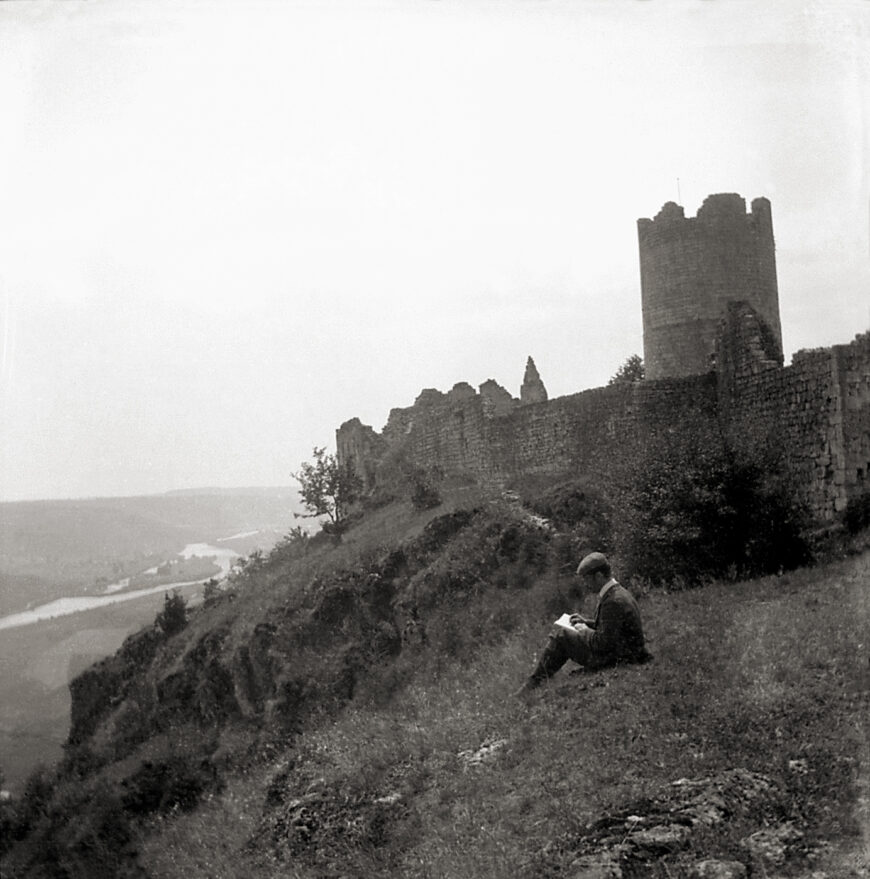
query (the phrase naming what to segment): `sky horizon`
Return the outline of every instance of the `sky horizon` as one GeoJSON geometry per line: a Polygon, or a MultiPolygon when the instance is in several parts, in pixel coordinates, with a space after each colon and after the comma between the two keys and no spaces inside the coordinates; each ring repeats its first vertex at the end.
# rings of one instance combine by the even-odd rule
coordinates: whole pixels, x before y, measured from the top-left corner
{"type": "Polygon", "coordinates": [[[518,397],[527,356],[532,356],[551,398],[603,385],[630,355],[643,353],[636,221],[677,200],[692,217],[708,194],[728,192],[771,201],[785,362],[798,350],[847,343],[870,327],[870,3],[846,0],[591,2],[212,2],[36,3],[0,5],[0,248],[0,500],[128,496],[199,487],[287,486],[314,446],[334,447],[334,429],[352,417],[381,430],[392,408],[410,406],[421,390],[494,380],[518,397]]]}

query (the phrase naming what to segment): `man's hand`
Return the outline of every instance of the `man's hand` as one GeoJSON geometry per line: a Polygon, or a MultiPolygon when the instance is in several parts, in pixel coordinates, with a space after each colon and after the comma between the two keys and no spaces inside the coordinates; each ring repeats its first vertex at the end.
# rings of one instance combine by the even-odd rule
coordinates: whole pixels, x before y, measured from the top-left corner
{"type": "Polygon", "coordinates": [[[581,615],[576,613],[570,615],[570,622],[572,626],[582,625],[587,626],[589,621],[581,615]]]}

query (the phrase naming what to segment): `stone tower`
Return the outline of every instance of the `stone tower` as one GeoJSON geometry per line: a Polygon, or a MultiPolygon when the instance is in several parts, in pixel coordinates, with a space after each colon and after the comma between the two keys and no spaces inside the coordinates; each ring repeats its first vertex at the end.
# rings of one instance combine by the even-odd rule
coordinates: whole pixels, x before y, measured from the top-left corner
{"type": "Polygon", "coordinates": [[[708,196],[694,218],[685,218],[683,207],[668,201],[654,219],[638,219],[645,367],[648,380],[705,373],[714,366],[718,332],[729,302],[745,301],[754,309],[771,331],[782,363],[782,343],[770,202],[765,198],[755,198],[747,215],[745,199],[736,194],[718,194],[708,196]]]}

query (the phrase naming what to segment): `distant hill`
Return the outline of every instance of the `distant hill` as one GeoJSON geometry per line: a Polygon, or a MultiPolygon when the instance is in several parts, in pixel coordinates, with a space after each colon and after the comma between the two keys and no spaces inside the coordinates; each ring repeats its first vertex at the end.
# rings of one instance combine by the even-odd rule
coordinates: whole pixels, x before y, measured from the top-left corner
{"type": "Polygon", "coordinates": [[[297,490],[293,487],[241,487],[227,488],[210,486],[185,489],[175,489],[163,493],[162,497],[205,495],[269,495],[284,496],[288,495],[296,496],[297,490]]]}
{"type": "Polygon", "coordinates": [[[294,513],[302,509],[295,488],[261,488],[184,490],[161,495],[71,500],[49,500],[0,503],[0,616],[70,592],[86,592],[135,573],[174,555],[188,542],[210,542],[243,534],[263,532],[270,547],[277,534],[285,533],[294,525],[294,513]]]}

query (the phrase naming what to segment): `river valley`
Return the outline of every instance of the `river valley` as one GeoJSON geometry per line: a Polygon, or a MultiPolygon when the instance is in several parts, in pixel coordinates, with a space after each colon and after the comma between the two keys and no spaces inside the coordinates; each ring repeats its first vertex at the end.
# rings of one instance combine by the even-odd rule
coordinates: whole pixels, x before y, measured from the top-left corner
{"type": "MultiPolygon", "coordinates": [[[[164,593],[177,589],[191,605],[201,600],[202,584],[209,576],[136,588],[136,584],[158,575],[157,566],[135,576],[107,585],[100,595],[69,595],[29,609],[0,618],[0,762],[4,788],[19,794],[28,775],[40,764],[50,765],[62,757],[62,745],[68,732],[70,704],[68,682],[92,663],[116,651],[127,636],[151,623],[162,608],[164,593]]],[[[189,543],[176,554],[182,560],[213,559],[210,577],[221,579],[226,576],[239,553],[218,543],[189,543]]],[[[160,568],[172,570],[170,562],[160,568]]]]}
{"type": "MultiPolygon", "coordinates": [[[[196,584],[202,580],[190,580],[179,582],[173,582],[127,591],[131,578],[124,579],[105,587],[105,594],[94,596],[71,596],[58,599],[32,609],[0,618],[0,630],[22,626],[58,617],[102,607],[196,584]]],[[[233,550],[202,543],[186,545],[178,554],[183,558],[213,558],[221,573],[212,574],[217,579],[223,578],[228,573],[232,563],[240,555],[233,550]]],[[[158,568],[154,567],[142,573],[147,574],[156,573],[158,568]]]]}

